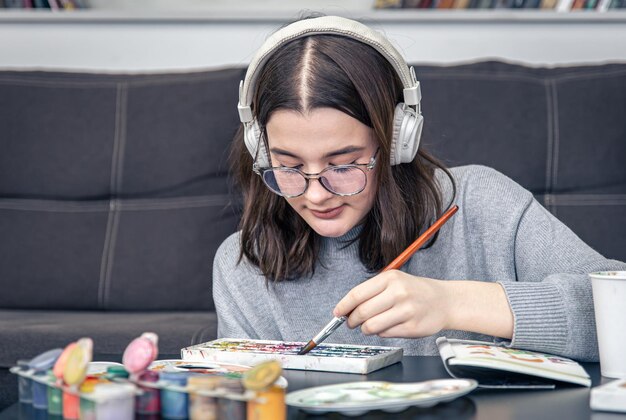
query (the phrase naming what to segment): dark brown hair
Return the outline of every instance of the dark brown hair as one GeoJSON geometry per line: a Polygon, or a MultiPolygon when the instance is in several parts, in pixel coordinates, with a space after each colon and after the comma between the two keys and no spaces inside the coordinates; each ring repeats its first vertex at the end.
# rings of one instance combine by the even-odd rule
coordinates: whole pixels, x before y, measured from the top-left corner
{"type": "MultiPolygon", "coordinates": [[[[403,251],[443,210],[442,193],[434,175],[436,167],[443,169],[452,180],[451,175],[445,167],[422,149],[412,163],[390,166],[390,153],[395,105],[402,101],[402,84],[392,65],[371,46],[346,37],[333,35],[314,35],[289,42],[273,53],[260,73],[252,105],[254,113],[266,143],[265,127],[272,113],[278,110],[292,110],[303,113],[316,108],[329,107],[342,111],[371,128],[375,139],[380,148],[377,166],[377,194],[373,207],[366,217],[358,239],[360,260],[369,271],[378,271],[403,251]]],[[[241,255],[258,267],[267,279],[277,281],[293,279],[313,274],[319,251],[320,238],[288,204],[284,198],[272,193],[252,170],[253,160],[244,144],[241,127],[234,139],[231,163],[236,182],[243,194],[244,205],[241,223],[241,255]]]]}

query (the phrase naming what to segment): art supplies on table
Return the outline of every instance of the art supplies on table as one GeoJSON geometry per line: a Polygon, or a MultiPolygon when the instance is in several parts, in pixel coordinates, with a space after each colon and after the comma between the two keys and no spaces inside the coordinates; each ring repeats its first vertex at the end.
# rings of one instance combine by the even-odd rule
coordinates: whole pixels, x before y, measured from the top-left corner
{"type": "Polygon", "coordinates": [[[550,389],[559,383],[569,383],[591,387],[591,379],[582,366],[573,360],[562,357],[544,353],[505,347],[493,343],[467,340],[448,339],[444,337],[439,337],[436,342],[445,368],[452,377],[471,378],[478,381],[479,387],[490,388],[521,388],[550,389]]]}
{"type": "Polygon", "coordinates": [[[158,383],[150,384],[143,382],[138,385],[153,387],[161,390],[161,415],[178,418],[184,412],[188,412],[191,420],[195,418],[228,418],[232,420],[242,420],[246,418],[280,420],[286,418],[286,408],[284,399],[287,382],[281,375],[282,369],[277,361],[267,361],[253,367],[212,362],[197,363],[180,360],[154,361],[148,369],[152,372],[159,372],[158,383]]]}
{"type": "Polygon", "coordinates": [[[86,338],[70,343],[63,349],[57,349],[43,353],[31,360],[23,360],[9,371],[17,375],[20,388],[21,403],[28,404],[34,409],[38,417],[46,414],[71,419],[87,418],[97,420],[132,420],[136,414],[142,416],[160,416],[164,418],[188,418],[195,420],[210,418],[227,418],[233,420],[243,420],[250,418],[282,420],[286,418],[285,393],[288,381],[281,376],[282,368],[277,361],[267,361],[253,367],[229,363],[209,362],[192,362],[181,360],[158,360],[146,365],[156,354],[156,341],[149,337],[147,343],[134,340],[128,348],[126,363],[134,372],[129,372],[122,364],[113,362],[91,362],[93,341],[86,338]]]}
{"type": "Polygon", "coordinates": [[[596,387],[591,390],[590,402],[590,406],[592,410],[621,412],[626,413],[626,378],[612,381],[596,387]]]}
{"type": "Polygon", "coordinates": [[[149,332],[144,332],[141,336],[132,340],[126,348],[123,354],[122,363],[131,376],[135,376],[140,374],[158,357],[158,337],[155,333],[149,332]]]}
{"type": "Polygon", "coordinates": [[[397,347],[369,346],[324,343],[318,346],[306,355],[297,355],[305,343],[246,339],[224,338],[181,349],[181,359],[191,362],[216,362],[255,365],[263,361],[272,360],[278,360],[284,369],[293,369],[366,374],[401,361],[404,349],[397,347]]]}
{"type": "Polygon", "coordinates": [[[72,420],[80,418],[80,397],[79,388],[87,376],[88,364],[92,361],[93,349],[93,342],[91,338],[84,337],[67,345],[54,365],[53,372],[57,379],[57,384],[62,390],[62,402],[63,418],[72,420]]]}
{"type": "MultiPolygon", "coordinates": [[[[28,369],[32,372],[33,376],[40,378],[45,375],[47,379],[48,372],[54,365],[62,352],[62,349],[54,349],[43,353],[30,360],[27,364],[28,369]]],[[[48,409],[48,399],[47,386],[42,381],[26,379],[30,382],[31,391],[30,392],[32,398],[31,402],[34,408],[39,409],[48,409]]]]}
{"type": "Polygon", "coordinates": [[[260,419],[285,420],[287,412],[285,399],[286,385],[282,386],[279,382],[279,378],[281,378],[282,368],[281,364],[273,359],[262,363],[245,372],[242,380],[242,384],[246,390],[254,393],[256,399],[249,402],[248,407],[248,419],[260,419]]]}
{"type": "Polygon", "coordinates": [[[128,377],[128,372],[126,371],[121,363],[105,361],[93,361],[88,364],[87,369],[87,375],[90,376],[103,377],[110,374],[110,372],[124,372],[128,377]]]}
{"type": "Polygon", "coordinates": [[[75,342],[67,346],[66,357],[51,360],[56,368],[60,360],[64,369],[57,368],[57,372],[63,379],[66,375],[70,382],[65,382],[56,375],[50,363],[44,375],[39,369],[43,369],[42,356],[51,353],[47,352],[33,359],[33,368],[26,370],[19,366],[9,369],[12,373],[17,374],[19,378],[30,381],[33,393],[32,406],[38,413],[46,412],[52,416],[62,416],[67,419],[92,418],[97,420],[102,419],[114,418],[122,420],[134,418],[133,402],[136,390],[135,386],[129,383],[113,383],[107,379],[107,372],[109,368],[120,368],[122,364],[111,362],[84,362],[91,357],[89,347],[85,348],[75,342]]]}
{"type": "Polygon", "coordinates": [[[141,393],[136,397],[135,404],[135,410],[137,414],[144,415],[156,415],[160,413],[161,407],[161,397],[160,390],[152,386],[141,385],[145,383],[153,385],[159,380],[159,374],[156,372],[147,370],[137,377],[137,385],[141,393]]]}
{"type": "Polygon", "coordinates": [[[167,359],[163,360],[155,360],[148,368],[148,370],[158,372],[190,372],[207,374],[228,376],[241,378],[243,373],[251,368],[250,366],[229,363],[213,362],[191,362],[181,359],[167,359]]]}
{"type": "MultiPolygon", "coordinates": [[[[201,361],[197,362],[179,359],[166,359],[164,360],[155,360],[148,368],[148,370],[160,373],[179,372],[183,372],[199,374],[204,374],[212,376],[217,376],[235,379],[242,379],[247,371],[253,368],[251,365],[247,365],[209,361],[201,361]]],[[[287,380],[281,376],[276,381],[281,386],[287,387],[287,380]]]]}
{"type": "Polygon", "coordinates": [[[17,361],[17,366],[13,368],[13,373],[17,374],[18,390],[18,399],[20,403],[32,404],[32,380],[28,376],[20,374],[20,373],[29,371],[29,360],[23,359],[17,361]]]}
{"type": "Polygon", "coordinates": [[[213,362],[193,363],[181,360],[153,361],[158,353],[158,337],[152,333],[145,333],[128,344],[123,356],[123,364],[112,362],[92,362],[93,342],[90,338],[82,338],[69,344],[63,349],[56,349],[45,352],[30,360],[21,360],[10,371],[18,376],[21,403],[30,404],[39,416],[46,413],[68,419],[88,418],[98,420],[112,419],[131,420],[137,415],[162,416],[166,418],[182,418],[199,419],[220,417],[235,420],[244,420],[250,410],[267,418],[283,419],[286,415],[284,396],[287,382],[280,374],[283,370],[277,362],[269,362],[253,367],[213,362]]]}
{"type": "Polygon", "coordinates": [[[337,412],[352,416],[359,416],[371,410],[381,410],[389,412],[400,412],[412,406],[427,407],[433,406],[441,402],[451,401],[472,391],[477,387],[477,382],[470,379],[442,379],[415,383],[367,382],[356,382],[316,387],[288,393],[286,399],[287,405],[293,406],[314,414],[322,414],[328,412],[337,412]]]}

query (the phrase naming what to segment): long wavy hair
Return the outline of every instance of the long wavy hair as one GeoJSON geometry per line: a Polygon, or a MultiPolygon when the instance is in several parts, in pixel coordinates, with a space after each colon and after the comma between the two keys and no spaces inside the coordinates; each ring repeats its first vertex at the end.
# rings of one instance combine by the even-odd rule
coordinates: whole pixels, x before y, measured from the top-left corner
{"type": "MultiPolygon", "coordinates": [[[[313,35],[289,42],[273,53],[261,71],[253,98],[252,108],[262,133],[262,139],[268,148],[265,127],[273,112],[280,110],[291,110],[304,113],[317,108],[329,107],[344,112],[372,129],[373,135],[380,148],[377,166],[377,193],[373,207],[364,220],[358,239],[360,261],[370,272],[377,272],[403,251],[444,209],[441,187],[435,179],[435,168],[443,169],[452,182],[454,196],[456,189],[449,171],[438,161],[421,148],[413,162],[390,166],[390,155],[395,105],[402,101],[403,86],[395,70],[389,62],[371,46],[346,37],[334,35],[313,35]]],[[[241,126],[234,139],[231,154],[231,166],[236,184],[243,194],[243,212],[240,224],[241,234],[241,248],[240,261],[244,257],[259,268],[268,281],[292,280],[313,274],[318,260],[321,238],[288,204],[284,198],[272,193],[252,170],[253,159],[244,144],[241,126]]],[[[435,236],[427,246],[437,240],[435,236]]]]}

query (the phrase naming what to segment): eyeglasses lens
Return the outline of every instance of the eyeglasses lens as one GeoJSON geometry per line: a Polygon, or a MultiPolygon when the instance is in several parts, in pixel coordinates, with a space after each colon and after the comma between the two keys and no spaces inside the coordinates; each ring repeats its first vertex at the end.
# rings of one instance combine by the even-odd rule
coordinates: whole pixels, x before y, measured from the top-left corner
{"type": "Polygon", "coordinates": [[[293,196],[299,195],[306,189],[306,180],[300,173],[295,170],[286,168],[282,169],[268,170],[263,173],[263,179],[266,185],[274,192],[280,195],[293,196]]]}
{"type": "MultiPolygon", "coordinates": [[[[366,175],[363,171],[356,167],[332,167],[319,174],[319,180],[326,189],[336,194],[343,195],[349,195],[361,192],[365,186],[366,182],[366,175]]],[[[268,187],[274,192],[280,195],[289,196],[297,196],[302,194],[306,189],[307,179],[298,170],[287,168],[268,170],[263,173],[263,180],[268,187]]]]}

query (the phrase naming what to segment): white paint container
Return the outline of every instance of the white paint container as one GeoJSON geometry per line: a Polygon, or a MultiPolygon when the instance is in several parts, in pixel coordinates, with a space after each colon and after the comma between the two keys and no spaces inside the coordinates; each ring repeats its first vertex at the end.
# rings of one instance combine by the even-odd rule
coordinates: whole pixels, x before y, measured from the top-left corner
{"type": "Polygon", "coordinates": [[[96,420],[106,420],[110,419],[121,420],[134,420],[135,398],[136,388],[133,384],[127,383],[109,383],[105,384],[100,384],[96,385],[90,398],[95,402],[95,416],[96,420]]]}

